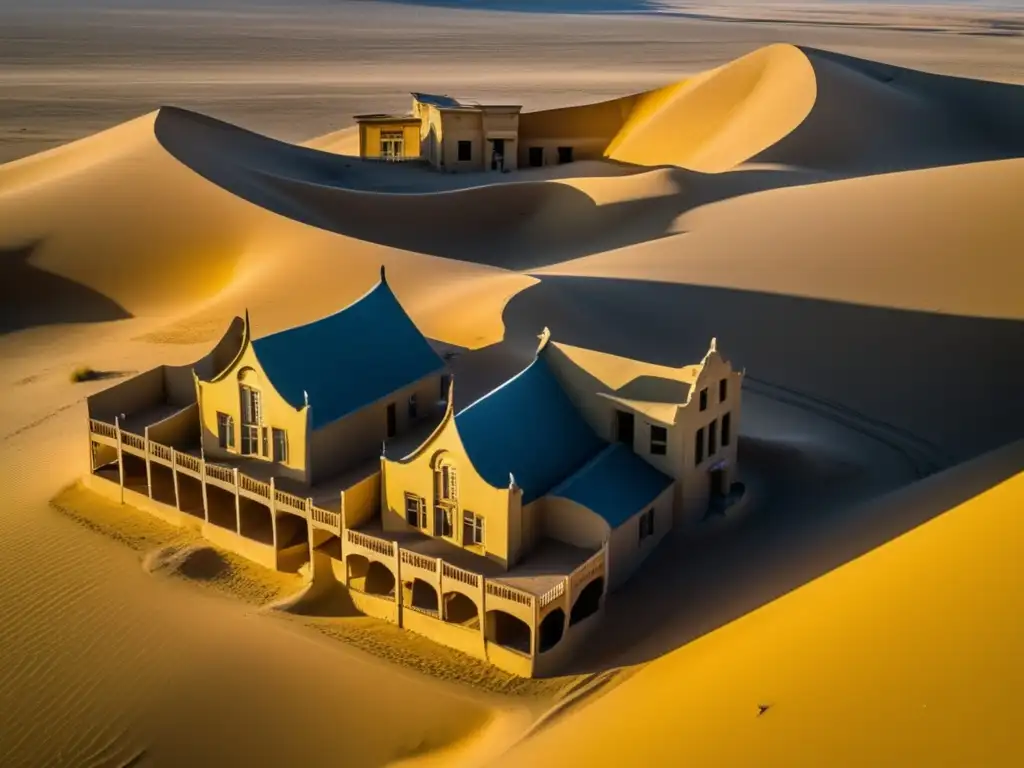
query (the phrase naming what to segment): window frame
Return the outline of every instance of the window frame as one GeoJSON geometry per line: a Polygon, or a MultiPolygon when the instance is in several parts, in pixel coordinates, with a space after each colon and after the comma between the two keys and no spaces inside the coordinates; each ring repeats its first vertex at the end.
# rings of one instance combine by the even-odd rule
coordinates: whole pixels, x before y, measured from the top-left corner
{"type": "Polygon", "coordinates": [[[414,494],[406,492],[405,497],[405,505],[406,523],[422,531],[426,527],[425,524],[424,504],[422,498],[414,494]],[[410,512],[414,515],[415,521],[410,521],[410,512]],[[415,505],[415,512],[411,508],[411,503],[415,505]]]}
{"type": "Polygon", "coordinates": [[[709,457],[714,455],[718,449],[718,420],[714,418],[708,425],[708,453],[709,457]]]}
{"type": "Polygon", "coordinates": [[[719,402],[723,404],[726,400],[728,395],[728,378],[721,378],[719,384],[719,402]]]}
{"type": "Polygon", "coordinates": [[[723,448],[729,447],[731,439],[731,412],[726,412],[722,417],[721,444],[723,448]]]}
{"type": "Polygon", "coordinates": [[[664,426],[653,424],[649,424],[649,451],[651,455],[657,455],[662,456],[667,455],[668,435],[668,429],[664,426]],[[655,438],[655,430],[660,430],[663,437],[655,438]]]}
{"type": "Polygon", "coordinates": [[[218,446],[224,450],[234,450],[235,445],[234,432],[234,423],[233,416],[228,413],[217,411],[218,446]]]}
{"type": "Polygon", "coordinates": [[[273,427],[271,430],[271,440],[272,458],[274,462],[279,463],[287,464],[289,460],[289,448],[287,430],[281,428],[273,427]],[[279,454],[279,445],[281,449],[279,454]]]}
{"type": "Polygon", "coordinates": [[[463,546],[485,546],[485,521],[484,517],[469,510],[463,510],[463,546]],[[471,535],[467,537],[467,530],[471,535]]]}
{"type": "Polygon", "coordinates": [[[705,432],[704,427],[701,427],[696,430],[694,443],[695,451],[695,467],[699,467],[705,459],[705,432]]]}
{"type": "Polygon", "coordinates": [[[651,507],[641,514],[638,521],[638,544],[641,546],[646,539],[653,536],[655,531],[654,523],[655,517],[655,508],[651,507]]]}
{"type": "Polygon", "coordinates": [[[708,406],[708,388],[704,387],[699,394],[699,411],[702,412],[706,411],[708,406]]]}
{"type": "Polygon", "coordinates": [[[418,418],[418,406],[416,393],[412,393],[409,397],[407,407],[407,415],[410,420],[414,420],[418,418]]]}

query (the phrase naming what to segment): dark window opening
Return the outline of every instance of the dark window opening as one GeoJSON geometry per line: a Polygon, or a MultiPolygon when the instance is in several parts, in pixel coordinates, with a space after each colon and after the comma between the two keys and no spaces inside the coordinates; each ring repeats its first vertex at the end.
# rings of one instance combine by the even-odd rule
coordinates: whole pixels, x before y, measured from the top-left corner
{"type": "Polygon", "coordinates": [[[721,442],[723,447],[726,447],[730,445],[731,435],[731,413],[727,413],[723,415],[722,419],[721,442]]]}
{"type": "Polygon", "coordinates": [[[655,509],[651,508],[642,514],[639,518],[639,544],[643,542],[645,538],[654,535],[654,521],[655,509]]]}
{"type": "Polygon", "coordinates": [[[558,160],[559,164],[564,164],[573,162],[573,147],[569,146],[561,146],[557,148],[558,156],[558,160]]]}
{"type": "Polygon", "coordinates": [[[706,387],[700,391],[699,398],[699,410],[704,412],[707,408],[708,400],[708,391],[706,387]]]}
{"type": "Polygon", "coordinates": [[[417,411],[417,400],[415,392],[414,394],[410,395],[408,402],[408,416],[410,420],[416,419],[418,414],[417,411]]]}
{"type": "Polygon", "coordinates": [[[528,150],[528,163],[530,167],[542,167],[544,159],[544,151],[543,147],[530,147],[528,150]]]}
{"type": "Polygon", "coordinates": [[[459,162],[471,161],[472,157],[472,142],[468,140],[460,140],[457,145],[458,159],[459,162]]]}
{"type": "Polygon", "coordinates": [[[717,450],[717,420],[710,422],[708,437],[708,456],[713,455],[717,450]]]}
{"type": "Polygon", "coordinates": [[[616,411],[616,440],[632,447],[634,440],[634,414],[623,411],[616,411]]]}
{"type": "Polygon", "coordinates": [[[387,407],[386,423],[386,434],[389,439],[396,434],[397,429],[396,420],[396,407],[394,403],[389,403],[387,407]]]}
{"type": "Polygon", "coordinates": [[[434,526],[435,524],[434,536],[453,537],[453,529],[452,514],[451,510],[445,507],[436,506],[434,512],[434,526]]]}
{"type": "Polygon", "coordinates": [[[666,455],[667,451],[667,428],[651,424],[650,429],[650,453],[653,455],[666,455]]]}
{"type": "Polygon", "coordinates": [[[406,522],[413,527],[420,527],[420,507],[419,498],[410,494],[406,494],[405,498],[406,522]]]}
{"type": "Polygon", "coordinates": [[[441,376],[440,381],[440,398],[445,401],[448,397],[450,384],[450,376],[446,374],[441,376]]]}
{"type": "Polygon", "coordinates": [[[720,380],[719,387],[719,402],[725,402],[727,398],[728,384],[728,380],[724,378],[720,380]]]}
{"type": "Polygon", "coordinates": [[[262,448],[261,455],[264,457],[270,457],[269,428],[263,427],[261,431],[262,443],[262,448]]]}
{"type": "Polygon", "coordinates": [[[699,428],[696,433],[695,442],[695,466],[699,465],[704,459],[704,450],[705,446],[704,439],[704,428],[699,428]]]}

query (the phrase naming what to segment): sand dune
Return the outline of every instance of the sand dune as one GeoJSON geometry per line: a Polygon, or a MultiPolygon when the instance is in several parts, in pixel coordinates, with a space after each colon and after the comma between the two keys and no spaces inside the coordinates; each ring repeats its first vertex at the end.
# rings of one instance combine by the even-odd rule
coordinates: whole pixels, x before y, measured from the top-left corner
{"type": "Polygon", "coordinates": [[[660,659],[591,703],[581,705],[493,765],[562,766],[569,743],[577,764],[701,765],[905,765],[919,763],[926,753],[933,764],[1007,766],[1019,763],[1020,689],[1024,682],[1024,661],[1016,650],[1024,640],[1024,620],[1019,599],[1024,571],[1014,566],[1024,541],[1024,474],[1015,474],[1024,461],[1024,444],[1019,443],[877,502],[879,515],[898,516],[930,508],[933,520],[755,612],[660,659]],[[1000,484],[962,504],[964,486],[1000,484]],[[769,708],[759,717],[759,704],[769,708]]]}
{"type": "MultiPolygon", "coordinates": [[[[625,747],[640,762],[779,762],[796,754],[910,762],[924,754],[992,764],[1008,753],[1018,668],[1005,664],[1022,638],[1012,572],[1021,531],[1008,511],[1022,496],[1019,476],[967,506],[938,514],[1020,469],[1020,446],[855,512],[851,505],[1002,444],[1024,433],[1020,190],[1024,188],[1024,99],[1021,88],[930,75],[807,48],[773,45],[674,84],[586,107],[536,112],[534,125],[560,120],[580,132],[599,114],[607,158],[498,178],[486,174],[458,176],[359,162],[351,127],[293,146],[185,109],[165,108],[92,137],[0,167],[0,349],[4,356],[0,465],[17,490],[0,527],[0,602],[12,617],[0,634],[24,665],[0,668],[3,721],[15,723],[9,753],[58,766],[61,754],[128,763],[142,756],[177,764],[205,757],[379,764],[411,757],[410,764],[478,763],[512,743],[525,726],[522,712],[495,716],[495,701],[472,700],[390,666],[339,651],[219,601],[155,587],[130,555],[37,513],[49,495],[81,469],[79,400],[90,386],[66,381],[72,364],[119,372],[194,359],[234,315],[249,308],[256,336],[325,315],[362,293],[384,263],[397,294],[426,334],[455,346],[459,398],[496,383],[531,354],[544,324],[562,340],[669,364],[688,363],[712,334],[749,376],[742,444],[745,477],[760,490],[760,522],[690,563],[669,550],[647,577],[673,590],[645,588],[611,611],[606,643],[579,657],[582,672],[659,660],[606,695],[536,735],[507,756],[510,765],[602,759],[625,747]],[[927,519],[931,522],[827,575],[860,543],[862,553],[927,519]],[[396,691],[427,716],[390,722],[396,691]],[[317,742],[332,732],[351,752],[317,742]],[[58,613],[69,627],[52,631],[58,613]]],[[[174,547],[150,554],[146,568],[208,579],[221,566],[207,551],[174,547]]]]}

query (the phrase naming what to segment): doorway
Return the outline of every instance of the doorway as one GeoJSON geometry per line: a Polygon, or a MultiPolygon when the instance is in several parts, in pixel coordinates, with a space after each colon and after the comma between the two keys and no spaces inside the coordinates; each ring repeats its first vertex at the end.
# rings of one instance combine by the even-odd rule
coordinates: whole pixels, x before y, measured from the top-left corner
{"type": "Polygon", "coordinates": [[[710,470],[710,488],[712,496],[725,496],[728,490],[726,486],[726,476],[724,468],[721,467],[710,470]]]}
{"type": "Polygon", "coordinates": [[[492,148],[491,155],[491,171],[502,171],[504,168],[505,139],[491,139],[492,148]]]}
{"type": "Polygon", "coordinates": [[[634,434],[635,418],[633,413],[617,410],[616,413],[616,440],[629,446],[632,447],[634,442],[634,434]]]}

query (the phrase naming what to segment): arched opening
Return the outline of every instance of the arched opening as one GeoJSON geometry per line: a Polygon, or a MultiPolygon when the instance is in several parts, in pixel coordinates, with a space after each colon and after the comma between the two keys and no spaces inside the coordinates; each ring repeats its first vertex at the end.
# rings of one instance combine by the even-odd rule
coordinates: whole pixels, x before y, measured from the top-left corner
{"type": "Polygon", "coordinates": [[[569,625],[571,626],[594,614],[600,609],[604,588],[603,576],[592,581],[581,591],[571,609],[569,625]]]}
{"type": "Polygon", "coordinates": [[[532,637],[530,626],[519,618],[500,610],[491,610],[486,613],[486,634],[487,640],[507,648],[526,654],[530,654],[532,637]]]}
{"type": "Polygon", "coordinates": [[[353,554],[346,557],[346,563],[348,574],[348,583],[350,587],[358,591],[381,596],[394,596],[395,584],[395,577],[386,566],[376,561],[370,561],[365,556],[353,554]]]}
{"type": "Polygon", "coordinates": [[[208,482],[206,488],[209,522],[222,528],[237,532],[238,524],[236,509],[236,499],[234,494],[224,490],[208,482]]]}
{"type": "Polygon", "coordinates": [[[410,591],[411,595],[410,605],[417,609],[437,614],[439,609],[439,604],[437,591],[432,585],[425,581],[417,578],[413,580],[410,591]]]}
{"type": "Polygon", "coordinates": [[[271,511],[267,506],[247,498],[239,498],[240,526],[239,533],[244,536],[260,543],[272,546],[274,541],[273,530],[273,520],[271,511]]]}
{"type": "Polygon", "coordinates": [[[560,607],[550,612],[542,621],[539,628],[539,635],[538,639],[539,651],[542,653],[551,649],[560,641],[564,633],[565,625],[565,612],[560,607]]]}
{"type": "Polygon", "coordinates": [[[309,526],[307,520],[289,513],[279,513],[277,521],[277,543],[279,552],[278,565],[279,570],[290,572],[297,572],[306,563],[310,561],[311,555],[309,535],[309,526]]]}
{"type": "Polygon", "coordinates": [[[466,595],[460,592],[449,592],[444,595],[444,620],[447,622],[475,628],[479,628],[479,611],[475,602],[466,595]]]}

